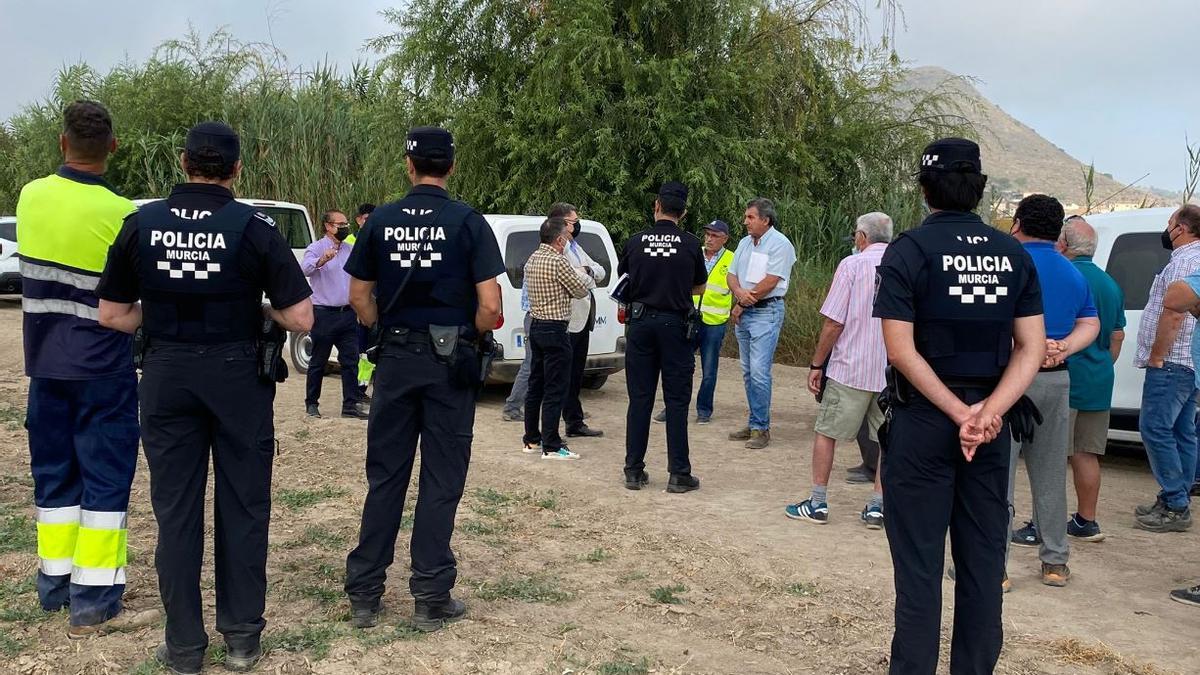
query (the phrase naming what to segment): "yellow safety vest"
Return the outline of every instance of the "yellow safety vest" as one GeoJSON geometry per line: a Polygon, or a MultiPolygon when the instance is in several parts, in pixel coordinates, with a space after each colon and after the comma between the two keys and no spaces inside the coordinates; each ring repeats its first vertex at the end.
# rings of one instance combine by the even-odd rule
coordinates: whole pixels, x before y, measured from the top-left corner
{"type": "Polygon", "coordinates": [[[727,249],[722,249],[719,259],[709,274],[703,296],[692,296],[692,303],[699,303],[699,308],[703,322],[708,325],[720,325],[726,323],[730,318],[733,301],[733,297],[727,281],[727,277],[734,254],[727,249]]]}

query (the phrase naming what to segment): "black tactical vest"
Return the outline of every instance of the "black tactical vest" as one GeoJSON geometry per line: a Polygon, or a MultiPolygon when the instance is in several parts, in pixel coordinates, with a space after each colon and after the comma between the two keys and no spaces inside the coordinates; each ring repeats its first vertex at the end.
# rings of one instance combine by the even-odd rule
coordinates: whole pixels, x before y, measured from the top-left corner
{"type": "Polygon", "coordinates": [[[1019,243],[1007,235],[987,226],[975,215],[942,212],[919,227],[901,234],[915,244],[925,257],[926,286],[916,289],[914,335],[917,350],[942,379],[973,379],[990,380],[1000,377],[1012,352],[1013,325],[1017,300],[1028,278],[1027,260],[1019,243]]]}
{"type": "Polygon", "coordinates": [[[218,343],[256,339],[262,324],[262,290],[240,273],[238,262],[244,230],[255,210],[234,200],[212,213],[197,220],[184,219],[172,212],[165,199],[141,206],[137,214],[144,328],[149,337],[189,343],[218,343]]]}
{"type": "Polygon", "coordinates": [[[430,325],[473,326],[476,306],[476,295],[470,271],[471,248],[474,243],[464,222],[472,212],[470,205],[446,199],[440,207],[428,208],[430,199],[410,196],[386,212],[387,221],[374,222],[373,226],[379,228],[380,245],[376,250],[378,256],[378,300],[381,314],[380,325],[384,328],[402,327],[423,330],[430,325]],[[403,292],[396,294],[403,284],[403,292]]]}

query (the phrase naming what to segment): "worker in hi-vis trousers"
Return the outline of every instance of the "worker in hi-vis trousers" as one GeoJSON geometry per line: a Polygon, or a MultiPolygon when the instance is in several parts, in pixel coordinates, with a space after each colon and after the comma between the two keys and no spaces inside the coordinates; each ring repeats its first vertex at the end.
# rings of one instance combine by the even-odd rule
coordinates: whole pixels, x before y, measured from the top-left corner
{"type": "Polygon", "coordinates": [[[116,148],[111,119],[102,105],[79,100],[66,108],[60,144],[65,161],[55,174],[30,182],[22,189],[17,207],[23,289],[23,331],[26,373],[30,378],[26,425],[28,429],[37,518],[39,569],[36,584],[43,609],[52,612],[69,606],[71,638],[147,625],[157,619],[157,612],[123,612],[122,597],[126,581],[126,513],[139,444],[137,388],[128,336],[99,326],[96,287],[111,243],[134,204],[116,193],[103,178],[108,155],[116,148]]]}

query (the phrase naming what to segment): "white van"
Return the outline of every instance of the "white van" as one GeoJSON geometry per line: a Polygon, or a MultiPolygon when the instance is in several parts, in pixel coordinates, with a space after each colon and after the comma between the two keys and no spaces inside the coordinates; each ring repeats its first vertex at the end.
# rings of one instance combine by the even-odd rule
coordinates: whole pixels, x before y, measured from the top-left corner
{"type": "Polygon", "coordinates": [[[1161,235],[1176,207],[1124,211],[1091,215],[1085,218],[1096,230],[1099,239],[1094,262],[1116,280],[1124,294],[1126,323],[1124,343],[1116,365],[1109,440],[1141,442],[1138,426],[1144,371],[1133,366],[1140,323],[1154,279],[1169,260],[1170,252],[1162,247],[1161,235]]]}
{"type": "MultiPolygon", "coordinates": [[[[500,383],[513,383],[525,355],[524,313],[521,309],[521,290],[525,263],[539,244],[539,229],[545,218],[541,216],[484,215],[494,232],[505,262],[506,273],[499,278],[502,293],[503,323],[493,334],[498,346],[498,351],[489,380],[500,383]]],[[[591,258],[604,269],[606,276],[594,293],[596,304],[595,326],[591,335],[583,383],[586,388],[599,389],[610,375],[624,369],[625,342],[623,321],[616,302],[609,297],[609,292],[616,282],[617,255],[609,233],[602,224],[591,220],[580,220],[581,232],[577,240],[591,258]]]]}
{"type": "Polygon", "coordinates": [[[16,235],[16,218],[11,216],[0,216],[0,294],[20,294],[22,289],[21,278],[19,267],[18,247],[16,235]]]}

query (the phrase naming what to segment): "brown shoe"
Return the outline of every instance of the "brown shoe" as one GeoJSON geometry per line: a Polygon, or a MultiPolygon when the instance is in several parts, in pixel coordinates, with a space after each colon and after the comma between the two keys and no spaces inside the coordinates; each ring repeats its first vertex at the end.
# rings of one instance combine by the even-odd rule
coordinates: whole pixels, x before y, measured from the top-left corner
{"type": "Polygon", "coordinates": [[[1002,581],[1002,592],[1007,593],[1011,591],[1012,587],[1012,583],[1006,572],[1002,581]]]}
{"type": "Polygon", "coordinates": [[[159,622],[163,618],[163,613],[159,608],[138,611],[129,609],[124,609],[114,617],[104,622],[92,625],[70,626],[67,632],[67,638],[75,640],[118,632],[128,632],[151,626],[159,622]]]}
{"type": "Polygon", "coordinates": [[[728,436],[729,440],[736,441],[746,441],[750,439],[752,435],[751,429],[747,426],[738,431],[730,433],[728,436]]]}
{"type": "Polygon", "coordinates": [[[1045,585],[1057,587],[1065,587],[1071,575],[1068,565],[1062,564],[1054,564],[1042,563],[1042,580],[1045,585]]]}
{"type": "Polygon", "coordinates": [[[750,449],[762,449],[768,446],[770,442],[770,435],[769,430],[753,430],[749,439],[745,444],[745,448],[750,449]]]}

